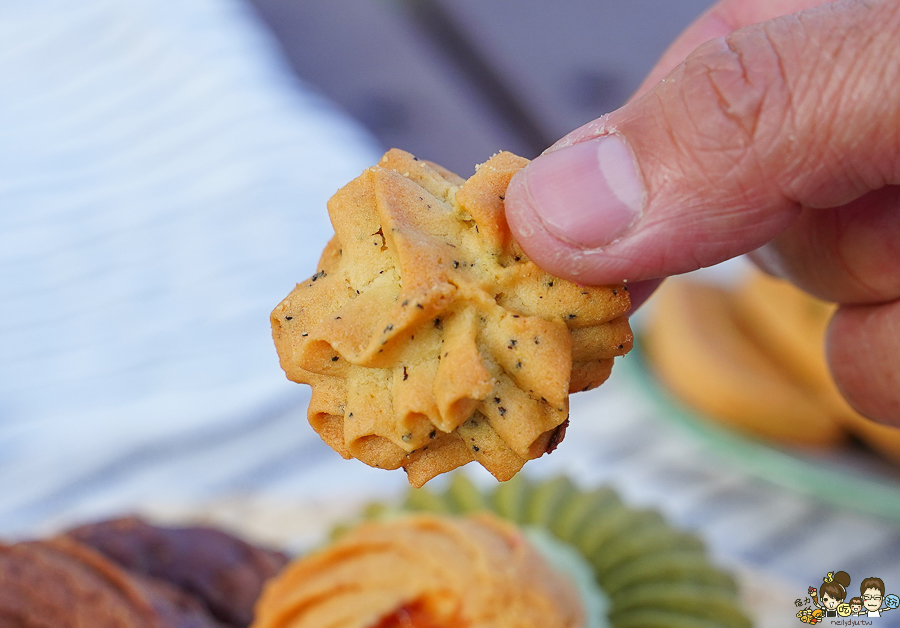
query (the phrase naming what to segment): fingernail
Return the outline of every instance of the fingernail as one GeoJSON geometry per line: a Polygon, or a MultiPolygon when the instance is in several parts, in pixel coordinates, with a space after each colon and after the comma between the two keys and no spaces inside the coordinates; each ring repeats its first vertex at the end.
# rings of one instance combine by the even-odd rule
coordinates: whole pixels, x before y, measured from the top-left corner
{"type": "Polygon", "coordinates": [[[547,230],[557,237],[580,247],[597,248],[608,244],[621,237],[636,221],[641,214],[644,201],[644,192],[632,152],[619,136],[607,135],[545,154],[535,159],[522,173],[524,186],[529,204],[547,230]]]}

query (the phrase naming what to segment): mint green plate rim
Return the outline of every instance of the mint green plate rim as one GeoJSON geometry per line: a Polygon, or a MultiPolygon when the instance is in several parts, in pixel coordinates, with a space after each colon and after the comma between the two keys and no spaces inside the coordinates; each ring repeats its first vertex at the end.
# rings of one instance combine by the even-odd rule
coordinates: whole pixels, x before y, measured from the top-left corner
{"type": "Polygon", "coordinates": [[[900,522],[900,484],[886,477],[862,470],[835,469],[824,462],[807,456],[803,452],[784,449],[747,437],[720,425],[681,404],[661,384],[647,365],[640,340],[636,338],[634,349],[616,365],[651,403],[661,417],[691,433],[715,455],[727,463],[737,466],[756,476],[779,486],[803,493],[835,506],[880,516],[900,522]]]}

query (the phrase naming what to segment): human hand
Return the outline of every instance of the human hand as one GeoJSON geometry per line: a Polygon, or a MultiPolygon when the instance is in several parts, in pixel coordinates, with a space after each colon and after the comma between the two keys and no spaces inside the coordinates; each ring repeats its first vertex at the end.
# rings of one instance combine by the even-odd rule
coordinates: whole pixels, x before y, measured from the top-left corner
{"type": "Polygon", "coordinates": [[[748,252],[764,269],[790,280],[812,294],[841,304],[830,325],[827,347],[832,374],[848,401],[863,415],[900,426],[900,4],[893,0],[843,0],[819,6],[815,0],[723,0],[695,22],[671,47],[634,98],[623,107],[569,134],[515,177],[506,194],[506,215],[517,239],[536,264],[559,276],[591,285],[627,281],[638,305],[663,277],[705,267],[748,252]]]}

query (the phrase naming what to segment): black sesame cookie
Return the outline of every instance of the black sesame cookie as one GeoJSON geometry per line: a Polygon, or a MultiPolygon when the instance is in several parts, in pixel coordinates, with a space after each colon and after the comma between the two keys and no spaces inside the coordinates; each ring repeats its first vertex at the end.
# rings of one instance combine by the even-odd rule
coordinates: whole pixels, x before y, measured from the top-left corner
{"type": "Polygon", "coordinates": [[[582,286],[549,275],[532,263],[512,238],[504,214],[504,194],[511,177],[529,162],[508,152],[494,155],[467,180],[395,148],[334,196],[327,205],[336,234],[323,253],[316,274],[296,288],[270,315],[274,340],[287,378],[313,387],[308,415],[311,425],[330,446],[346,458],[354,457],[376,468],[406,468],[411,485],[420,486],[434,476],[475,460],[502,481],[514,476],[526,462],[554,449],[561,439],[568,419],[568,393],[591,389],[608,378],[614,358],[630,350],[633,336],[626,318],[631,303],[625,286],[582,286]]]}

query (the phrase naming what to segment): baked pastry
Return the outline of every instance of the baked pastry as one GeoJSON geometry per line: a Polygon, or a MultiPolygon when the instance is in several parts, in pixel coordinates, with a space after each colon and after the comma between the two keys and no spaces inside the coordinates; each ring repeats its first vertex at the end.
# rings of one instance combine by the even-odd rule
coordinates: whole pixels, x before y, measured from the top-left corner
{"type": "Polygon", "coordinates": [[[101,628],[224,628],[206,610],[199,601],[166,582],[134,576],[93,550],[66,537],[61,537],[43,541],[24,542],[9,546],[0,546],[0,626],[8,627],[101,628]]]}
{"type": "Polygon", "coordinates": [[[253,607],[265,581],[280,571],[289,560],[284,554],[254,546],[232,535],[217,529],[201,526],[174,528],[156,526],[134,517],[126,517],[78,527],[67,532],[68,537],[94,549],[132,573],[166,581],[199,600],[212,616],[229,626],[246,627],[252,620],[253,607]]]}
{"type": "Polygon", "coordinates": [[[209,528],[165,528],[153,526],[134,518],[124,518],[80,527],[53,538],[0,546],[0,626],[73,628],[245,628],[251,622],[253,607],[266,579],[274,575],[288,561],[285,555],[254,547],[231,535],[209,528]]]}
{"type": "Polygon", "coordinates": [[[495,514],[519,526],[538,528],[576,549],[591,566],[596,583],[608,598],[607,610],[598,623],[620,628],[749,628],[751,623],[741,608],[736,583],[731,576],[711,563],[698,536],[671,527],[657,511],[627,507],[608,486],[584,492],[563,476],[535,483],[520,475],[490,491],[481,491],[462,474],[455,474],[447,489],[440,493],[422,489],[411,490],[403,507],[407,510],[457,516],[483,512],[495,514]]]}
{"type": "Polygon", "coordinates": [[[651,367],[667,387],[684,402],[709,417],[747,434],[780,443],[832,447],[843,444],[850,434],[889,460],[900,464],[900,429],[864,419],[844,400],[830,374],[825,353],[825,333],[837,305],[818,300],[785,281],[754,270],[737,286],[726,288],[681,278],[668,280],[654,299],[654,308],[646,332],[646,351],[651,367]]]}
{"type": "Polygon", "coordinates": [[[697,536],[671,528],[656,511],[627,507],[609,487],[583,492],[564,476],[536,483],[520,475],[492,490],[480,491],[463,474],[456,473],[443,492],[412,488],[401,508],[376,503],[365,510],[363,527],[356,521],[334,530],[332,546],[290,566],[267,585],[257,607],[257,619],[252,628],[299,628],[326,625],[336,628],[432,628],[504,626],[559,626],[560,617],[572,617],[571,584],[576,586],[584,613],[574,626],[628,628],[748,628],[752,624],[741,609],[736,583],[730,575],[712,564],[697,536]],[[492,518],[500,518],[523,534],[505,526],[498,529],[513,547],[530,544],[569,581],[560,580],[545,567],[492,551],[486,559],[478,548],[484,533],[469,526],[498,525],[492,518]],[[562,608],[541,604],[535,620],[508,611],[522,592],[541,601],[546,591],[531,592],[534,576],[546,586],[563,587],[551,596],[562,608]],[[468,597],[486,598],[496,615],[475,612],[468,597]],[[517,592],[508,591],[507,584],[483,584],[484,578],[505,579],[516,586],[517,592]],[[429,517],[409,519],[410,513],[429,517]]]}
{"type": "Polygon", "coordinates": [[[429,515],[416,515],[364,523],[350,531],[330,546],[293,563],[267,585],[259,602],[253,628],[420,628],[446,628],[462,626],[469,628],[581,628],[585,618],[576,588],[567,577],[553,569],[531,545],[521,531],[492,517],[454,518],[429,515]]]}
{"type": "Polygon", "coordinates": [[[316,274],[296,287],[271,315],[273,335],[283,369],[290,379],[313,387],[308,416],[313,429],[338,453],[384,469],[406,468],[411,485],[419,486],[436,475],[476,460],[500,480],[508,480],[528,461],[553,449],[563,437],[568,414],[568,393],[596,387],[608,377],[614,358],[628,351],[633,340],[626,316],[631,304],[624,286],[586,287],[550,276],[533,264],[511,237],[504,215],[504,194],[511,177],[528,162],[509,153],[497,153],[467,180],[395,148],[329,200],[328,209],[336,233],[322,255],[316,274]]]}
{"type": "Polygon", "coordinates": [[[655,296],[652,315],[647,327],[646,346],[650,365],[665,385],[689,405],[739,431],[776,442],[820,446],[833,446],[843,441],[843,430],[808,391],[793,384],[779,366],[767,354],[763,347],[747,334],[737,312],[732,293],[721,287],[677,278],[666,282],[655,296]]]}

